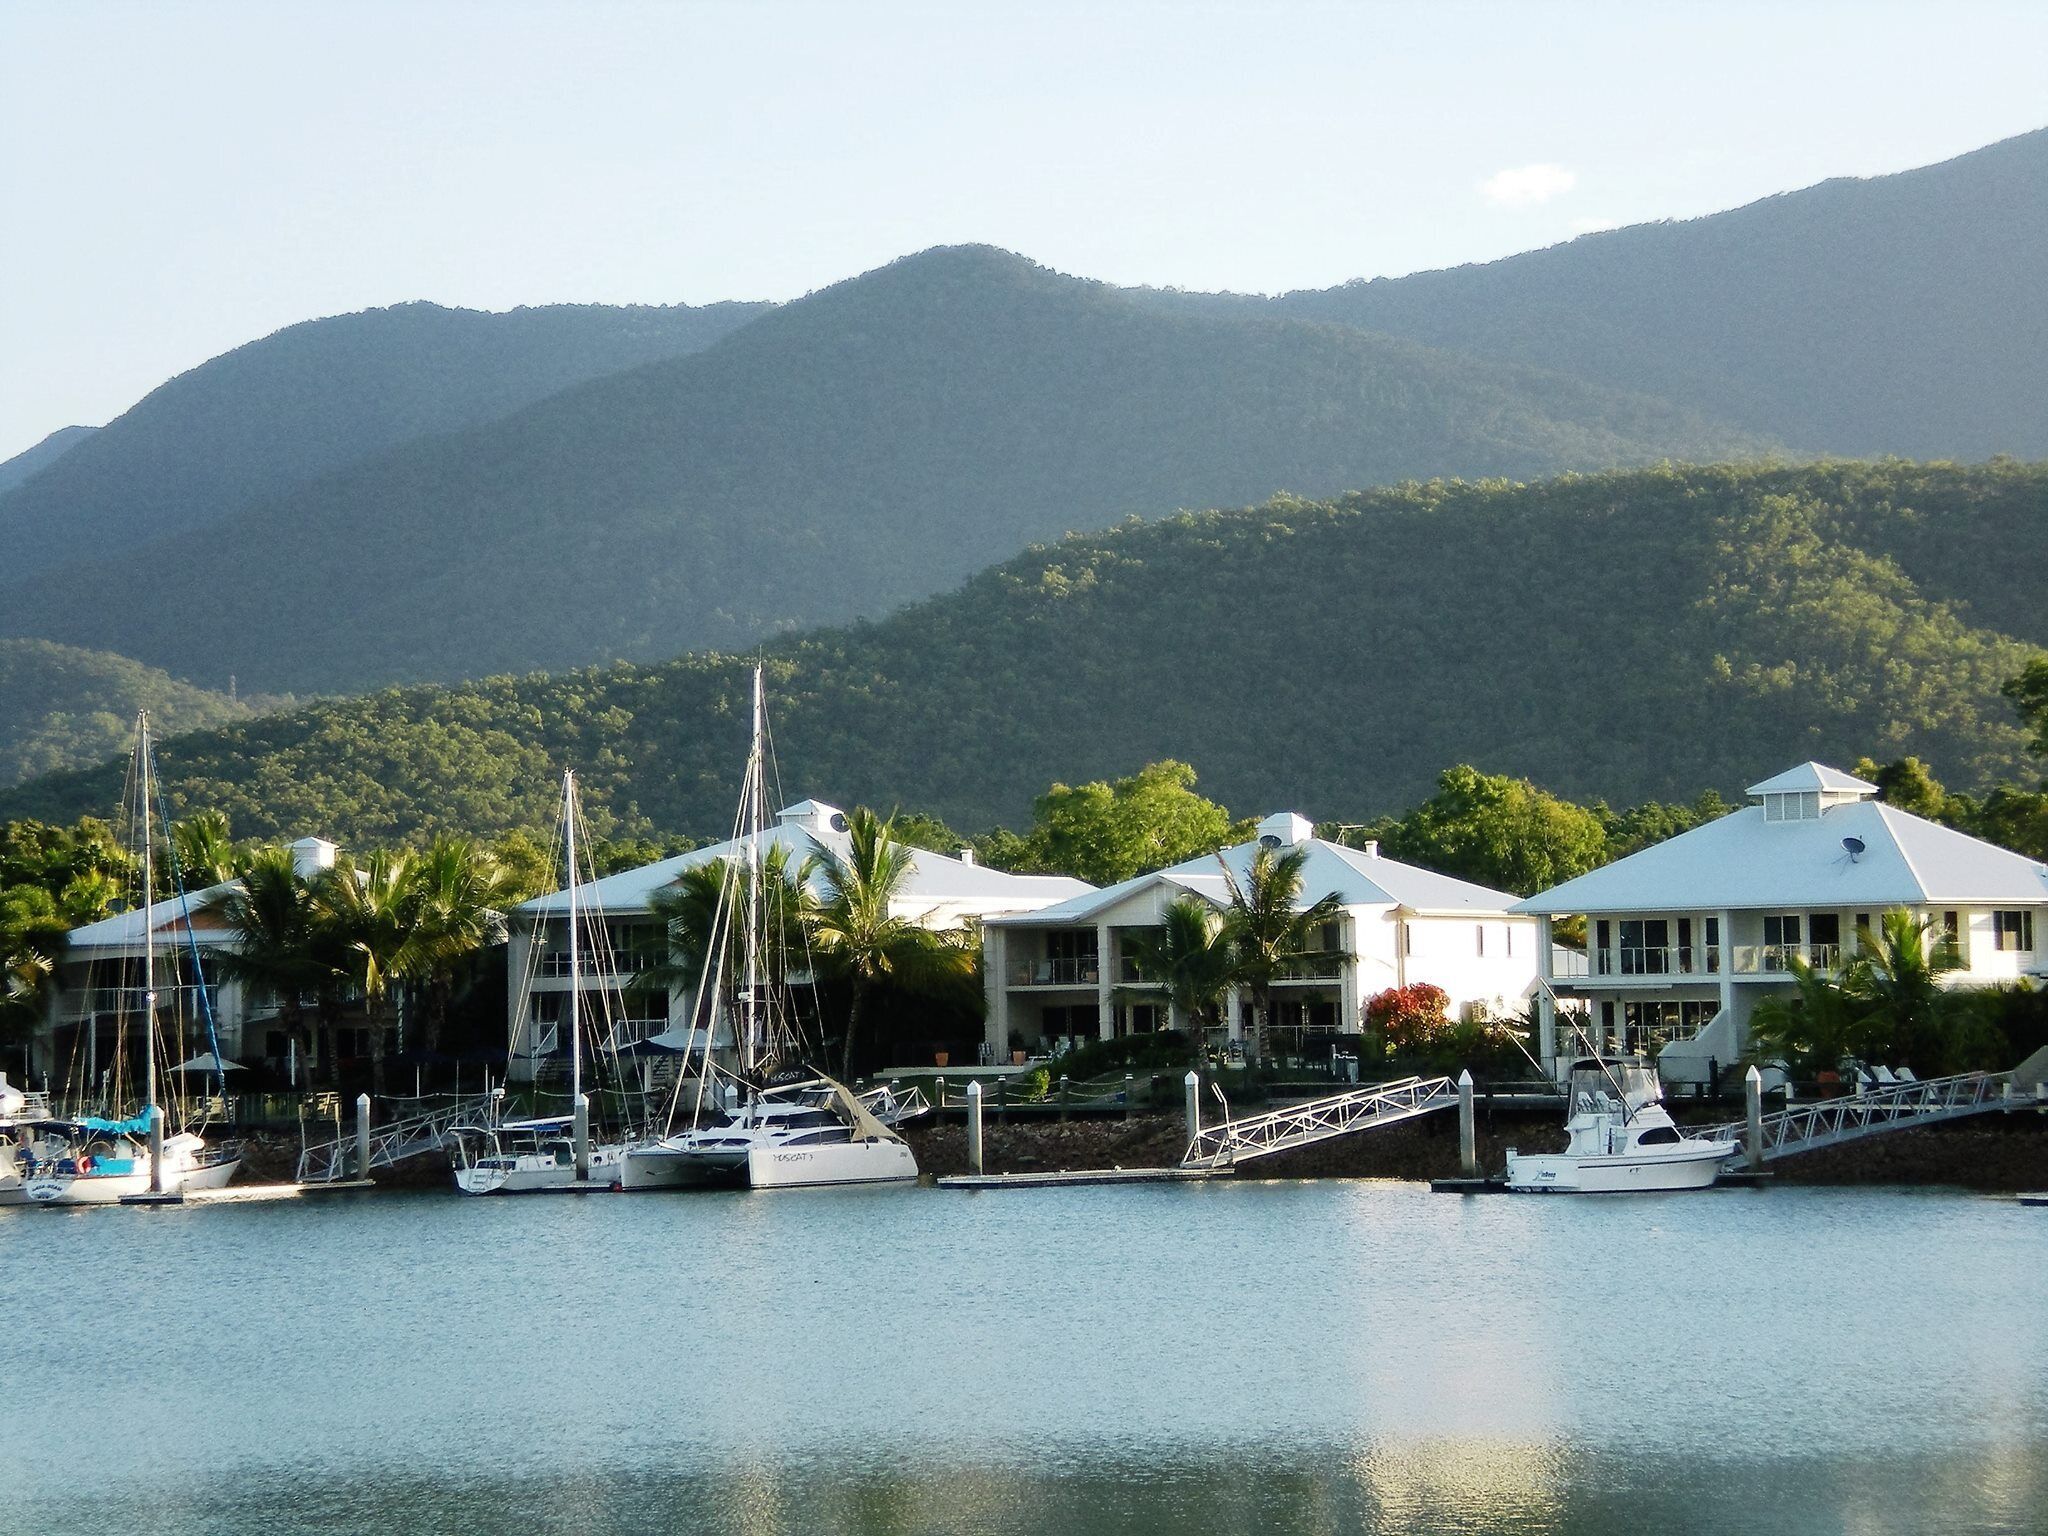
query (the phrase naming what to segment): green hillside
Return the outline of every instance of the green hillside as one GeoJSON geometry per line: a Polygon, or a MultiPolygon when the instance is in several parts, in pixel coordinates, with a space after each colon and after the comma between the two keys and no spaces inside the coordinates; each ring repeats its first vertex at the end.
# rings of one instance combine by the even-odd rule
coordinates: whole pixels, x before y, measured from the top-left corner
{"type": "MultiPolygon", "coordinates": [[[[1205,789],[1242,814],[1292,806],[1322,820],[1359,821],[1421,801],[1447,763],[1523,775],[1578,800],[1688,799],[1707,786],[1729,792],[1801,759],[1920,756],[1958,790],[2022,774],[2023,738],[1997,689],[2048,641],[2038,531],[2048,510],[2048,465],[1924,466],[1893,462],[1784,468],[1661,468],[1516,484],[1438,482],[1126,525],[1026,552],[888,620],[779,640],[768,649],[781,778],[791,796],[916,807],[968,829],[1022,819],[1046,782],[1113,777],[1167,756],[1196,764],[1205,789]],[[1954,560],[1953,549],[2014,549],[2032,542],[2032,560],[1954,560]],[[1970,612],[2011,615],[2014,634],[1974,625],[1970,612]]],[[[176,807],[219,806],[243,833],[323,832],[366,842],[446,826],[481,832],[548,823],[559,765],[577,765],[601,831],[716,832],[726,824],[746,736],[744,659],[699,654],[666,664],[401,690],[306,709],[165,743],[163,770],[176,807]]],[[[67,818],[111,804],[119,781],[112,768],[48,778],[0,797],[0,816],[67,818]]]]}
{"type": "Polygon", "coordinates": [[[71,425],[52,432],[28,448],[0,463],[0,493],[5,493],[52,466],[61,458],[93,435],[97,429],[89,426],[71,425]]]}
{"type": "Polygon", "coordinates": [[[1155,293],[1152,302],[1209,313],[1277,314],[1339,322],[1484,357],[1529,364],[1681,404],[1809,451],[1980,459],[1999,453],[2048,457],[2048,129],[2037,131],[1931,166],[1873,179],[1841,178],[1716,215],[1602,232],[1495,262],[1263,299],[1155,293]]]}
{"type": "Polygon", "coordinates": [[[1680,410],[1519,367],[1476,361],[1335,326],[1179,318],[986,247],[930,251],[772,311],[704,352],[597,380],[471,431],[423,439],[204,531],[79,565],[0,597],[6,630],[114,650],[210,682],[236,672],[247,685],[319,692],[746,645],[785,629],[876,615],[945,588],[1034,541],[1122,517],[1440,475],[1542,475],[1565,469],[1754,453],[1767,442],[1680,410]],[[293,601],[251,602],[284,581],[293,601]]]}
{"type": "Polygon", "coordinates": [[[36,641],[0,640],[0,785],[11,785],[40,774],[97,763],[125,750],[132,740],[137,710],[148,708],[160,734],[201,730],[250,717],[287,700],[240,700],[176,681],[168,675],[119,656],[36,641]]]}
{"type": "Polygon", "coordinates": [[[417,303],[300,323],[215,358],[161,385],[115,421],[37,462],[33,480],[0,494],[0,538],[10,574],[24,576],[111,547],[134,548],[154,537],[175,536],[219,522],[243,507],[375,456],[404,441],[492,420],[575,383],[705,347],[766,307],[752,304],[652,307],[562,305],[488,313],[417,303]]]}

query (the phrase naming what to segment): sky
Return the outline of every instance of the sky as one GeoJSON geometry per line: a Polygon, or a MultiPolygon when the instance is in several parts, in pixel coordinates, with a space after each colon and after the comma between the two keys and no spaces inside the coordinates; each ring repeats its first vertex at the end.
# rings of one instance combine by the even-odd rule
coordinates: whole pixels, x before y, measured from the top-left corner
{"type": "Polygon", "coordinates": [[[989,241],[1068,272],[1119,282],[1270,292],[1491,259],[1611,225],[1708,213],[1834,176],[1880,174],[1940,160],[2048,123],[2048,3],[1626,3],[1201,4],[615,3],[611,0],[350,0],[318,5],[279,0],[0,0],[0,459],[68,423],[104,424],[164,380],[236,345],[303,319],[417,299],[495,310],[536,303],[788,299],[933,244],[989,241]]]}

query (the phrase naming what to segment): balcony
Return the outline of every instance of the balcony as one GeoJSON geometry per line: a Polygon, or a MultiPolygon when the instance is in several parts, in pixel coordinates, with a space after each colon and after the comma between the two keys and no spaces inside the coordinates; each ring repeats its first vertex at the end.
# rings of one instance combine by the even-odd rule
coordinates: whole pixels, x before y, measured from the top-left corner
{"type": "MultiPolygon", "coordinates": [[[[605,957],[585,951],[581,957],[581,969],[586,980],[626,980],[668,964],[666,957],[654,951],[641,952],[614,951],[607,966],[601,963],[605,957]]],[[[573,974],[567,950],[543,952],[536,960],[535,973],[536,979],[565,980],[573,974]]]]}
{"type": "Polygon", "coordinates": [[[1721,967],[1721,947],[1717,945],[1687,946],[1614,946],[1592,948],[1576,974],[1581,976],[1666,979],[1718,975],[1721,967]]]}
{"type": "MultiPolygon", "coordinates": [[[[63,994],[59,1018],[64,1023],[77,1023],[94,1016],[116,1016],[139,1015],[145,1008],[145,990],[138,987],[97,987],[63,994]]],[[[162,985],[156,989],[157,1012],[199,1017],[208,1006],[217,1014],[219,1006],[219,990],[216,984],[162,985]]]]}
{"type": "Polygon", "coordinates": [[[1012,987],[1092,987],[1098,985],[1100,977],[1099,960],[1094,956],[1055,959],[1041,958],[1013,962],[1008,971],[1008,985],[1012,987]]]}
{"type": "Polygon", "coordinates": [[[1302,956],[1281,966],[1274,979],[1281,982],[1330,981],[1340,979],[1345,957],[1335,954],[1302,956]]]}
{"type": "Polygon", "coordinates": [[[1791,961],[1798,960],[1817,972],[1829,974],[1839,971],[1841,964],[1841,946],[1837,943],[1807,943],[1809,944],[1741,945],[1734,948],[1733,970],[1736,975],[1789,975],[1791,961]]]}

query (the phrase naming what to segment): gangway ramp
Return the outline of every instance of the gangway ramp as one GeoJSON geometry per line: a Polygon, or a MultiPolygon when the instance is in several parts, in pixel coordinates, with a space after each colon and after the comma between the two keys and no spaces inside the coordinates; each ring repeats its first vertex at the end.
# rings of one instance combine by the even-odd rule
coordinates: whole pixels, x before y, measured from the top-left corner
{"type": "MultiPolygon", "coordinates": [[[[1913,1129],[1978,1114],[2035,1106],[2038,1090],[2032,1087],[2016,1093],[2011,1075],[1974,1072],[1868,1089],[1862,1093],[1798,1104],[1762,1116],[1759,1156],[1766,1161],[1890,1132],[1913,1129]]],[[[1689,1136],[1747,1143],[1747,1122],[1735,1121],[1704,1128],[1685,1127],[1689,1136]]]]}
{"type": "MultiPolygon", "coordinates": [[[[441,1149],[456,1126],[486,1124],[497,1103],[492,1096],[485,1095],[459,1100],[431,1111],[372,1128],[369,1140],[369,1169],[387,1167],[412,1157],[441,1149]]],[[[303,1148],[297,1172],[299,1183],[326,1183],[361,1175],[355,1167],[356,1141],[352,1130],[345,1130],[332,1139],[309,1143],[303,1148]]]]}
{"type": "Polygon", "coordinates": [[[1181,1167],[1193,1169],[1230,1168],[1244,1161],[1407,1120],[1457,1105],[1458,1089],[1449,1077],[1413,1078],[1361,1088],[1258,1115],[1234,1119],[1199,1129],[1189,1144],[1181,1167]]]}

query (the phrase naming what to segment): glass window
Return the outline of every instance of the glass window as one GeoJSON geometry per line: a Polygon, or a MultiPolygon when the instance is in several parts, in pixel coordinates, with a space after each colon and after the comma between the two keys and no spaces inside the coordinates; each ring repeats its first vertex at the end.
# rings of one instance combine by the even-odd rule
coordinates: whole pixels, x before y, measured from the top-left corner
{"type": "Polygon", "coordinates": [[[1475,926],[1476,942],[1476,952],[1478,956],[1483,958],[1485,954],[1485,928],[1483,923],[1475,926]]]}
{"type": "Polygon", "coordinates": [[[2034,948],[2033,911],[2026,909],[1994,911],[1993,915],[1994,946],[1998,951],[2032,952],[2034,948]]]}
{"type": "Polygon", "coordinates": [[[1796,945],[1800,942],[1801,920],[1799,914],[1767,914],[1764,918],[1764,941],[1766,945],[1775,947],[1796,945]]]}

